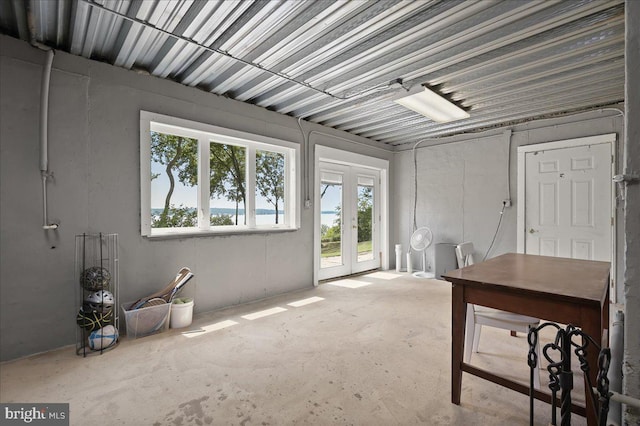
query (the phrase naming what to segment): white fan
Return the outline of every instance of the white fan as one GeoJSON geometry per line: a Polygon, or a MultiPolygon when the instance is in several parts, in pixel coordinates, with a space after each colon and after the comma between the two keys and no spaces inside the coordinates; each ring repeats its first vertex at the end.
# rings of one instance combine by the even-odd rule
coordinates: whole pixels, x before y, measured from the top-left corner
{"type": "Polygon", "coordinates": [[[434,278],[436,274],[427,272],[426,268],[427,264],[426,255],[426,250],[432,243],[433,235],[430,229],[426,227],[420,227],[414,231],[410,239],[410,245],[412,249],[417,251],[421,251],[423,256],[423,270],[418,272],[413,273],[413,276],[421,278],[434,278]]]}

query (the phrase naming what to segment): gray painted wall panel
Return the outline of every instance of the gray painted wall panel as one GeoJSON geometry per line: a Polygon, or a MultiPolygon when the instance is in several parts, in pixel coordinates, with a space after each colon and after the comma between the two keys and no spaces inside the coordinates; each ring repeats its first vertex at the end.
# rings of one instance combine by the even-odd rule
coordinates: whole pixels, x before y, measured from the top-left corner
{"type": "MultiPolygon", "coordinates": [[[[74,263],[75,235],[85,232],[119,233],[120,247],[120,298],[122,302],[134,300],[166,286],[181,266],[189,266],[196,274],[184,292],[196,300],[195,312],[202,312],[312,286],[313,249],[312,210],[301,210],[301,230],[278,233],[151,240],[140,237],[139,110],[146,110],[300,143],[302,136],[295,119],[257,107],[209,94],[168,81],[62,53],[55,55],[51,82],[49,139],[50,169],[56,177],[49,185],[49,217],[61,223],[58,231],[43,231],[38,131],[40,79],[45,55],[28,44],[0,35],[1,142],[1,222],[0,314],[2,341],[0,360],[7,360],[76,343],[74,263]]],[[[305,129],[319,131],[363,143],[374,143],[345,133],[305,122],[305,129]]],[[[381,158],[391,158],[393,154],[355,144],[358,151],[381,158]]]]}
{"type": "MultiPolygon", "coordinates": [[[[506,140],[501,130],[491,132],[437,140],[426,141],[417,149],[418,167],[418,189],[417,226],[428,225],[434,233],[434,243],[470,241],[474,243],[476,259],[482,259],[489,247],[497,226],[502,203],[507,193],[507,169],[508,157],[506,140]]],[[[614,111],[608,111],[584,113],[574,116],[541,121],[515,127],[512,134],[511,151],[511,191],[512,207],[505,209],[501,227],[489,257],[516,250],[517,202],[517,146],[576,138],[614,132],[618,134],[618,150],[622,150],[623,118],[614,111]]],[[[394,168],[395,192],[410,195],[397,197],[397,221],[395,225],[396,243],[401,243],[406,251],[411,233],[411,212],[413,208],[413,155],[409,150],[395,153],[394,168]]],[[[618,247],[620,247],[624,230],[619,207],[618,212],[618,247]]],[[[433,265],[433,245],[426,250],[429,263],[433,265]]],[[[420,256],[413,255],[413,268],[421,267],[420,256]]],[[[622,298],[622,287],[618,285],[618,293],[622,298]]],[[[621,274],[621,263],[617,268],[621,274]]]]}
{"type": "Polygon", "coordinates": [[[0,333],[3,341],[1,360],[20,354],[37,352],[71,343],[75,339],[73,269],[74,247],[73,235],[87,229],[87,209],[78,207],[87,204],[86,129],[85,108],[75,109],[75,105],[84,105],[86,81],[74,75],[53,70],[51,83],[61,89],[51,95],[50,102],[59,105],[58,111],[74,111],[73,115],[64,116],[55,111],[51,115],[50,139],[58,141],[59,149],[51,150],[49,158],[54,175],[48,187],[50,221],[65,220],[65,233],[53,232],[45,233],[42,229],[42,193],[39,166],[39,102],[41,66],[17,59],[8,59],[2,55],[0,78],[2,101],[0,140],[2,145],[0,228],[2,232],[0,261],[1,303],[0,333]],[[57,327],[58,323],[72,326],[57,327]]]}
{"type": "MultiPolygon", "coordinates": [[[[478,262],[485,256],[500,220],[500,215],[503,200],[507,198],[508,162],[507,140],[501,134],[492,139],[481,139],[471,144],[463,144],[464,149],[462,154],[465,159],[464,204],[464,240],[473,242],[477,253],[475,258],[478,262]]],[[[507,223],[512,221],[516,215],[515,206],[504,210],[500,232],[488,256],[492,257],[497,253],[514,251],[515,243],[512,238],[501,238],[508,227],[507,223]]],[[[515,179],[513,183],[515,188],[515,179]]]]}

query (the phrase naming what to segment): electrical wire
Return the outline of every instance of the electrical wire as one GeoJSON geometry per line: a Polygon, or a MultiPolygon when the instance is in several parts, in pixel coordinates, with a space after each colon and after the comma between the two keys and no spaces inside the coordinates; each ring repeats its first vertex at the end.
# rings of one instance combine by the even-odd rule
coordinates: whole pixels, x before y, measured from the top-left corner
{"type": "MultiPolygon", "coordinates": [[[[454,143],[462,143],[469,142],[469,140],[447,141],[441,140],[452,136],[442,136],[444,137],[425,139],[418,141],[412,148],[414,167],[414,193],[413,204],[412,233],[417,229],[416,217],[417,203],[417,187],[418,183],[417,172],[417,149],[422,142],[433,141],[438,142],[430,145],[425,148],[454,143]]],[[[511,200],[511,150],[513,129],[506,129],[509,133],[508,142],[508,165],[507,188],[507,200],[511,200]]],[[[503,203],[498,224],[490,245],[483,259],[484,262],[492,249],[499,231],[506,206],[504,200],[503,203]]],[[[624,118],[624,112],[615,107],[605,107],[587,111],[577,112],[566,116],[572,116],[595,111],[614,111],[624,118]]],[[[550,120],[558,117],[550,117],[541,120],[550,120]]],[[[497,135],[489,135],[482,138],[494,137],[497,135]]],[[[399,150],[395,152],[401,152],[405,150],[399,150]]]]}
{"type": "Polygon", "coordinates": [[[301,131],[303,138],[303,156],[304,154],[303,163],[304,173],[303,180],[305,204],[306,209],[311,201],[310,197],[312,192],[311,187],[311,172],[310,165],[313,159],[311,149],[311,144],[310,139],[313,134],[318,135],[325,136],[329,138],[340,140],[352,144],[366,147],[370,149],[375,149],[387,153],[391,152],[387,149],[364,143],[328,133],[315,130],[310,130],[309,132],[305,132],[302,126],[303,117],[300,117],[296,120],[301,131]]]}
{"type": "Polygon", "coordinates": [[[507,148],[508,161],[507,166],[507,196],[506,200],[511,201],[511,161],[512,157],[511,155],[512,137],[513,133],[512,129],[508,129],[504,132],[508,133],[507,148]]]}
{"type": "MultiPolygon", "coordinates": [[[[417,188],[418,184],[417,169],[417,151],[416,153],[417,147],[425,140],[420,140],[414,145],[413,150],[414,175],[414,190],[413,203],[412,226],[412,235],[417,229],[416,215],[417,207],[417,188]]],[[[411,253],[412,249],[411,244],[409,244],[408,252],[411,253]]]]}
{"type": "Polygon", "coordinates": [[[503,204],[500,214],[499,221],[494,235],[491,243],[484,257],[483,256],[483,261],[485,261],[488,255],[493,247],[495,241],[501,225],[502,219],[504,215],[504,211],[506,206],[506,204],[504,201],[503,204]]]}
{"type": "Polygon", "coordinates": [[[417,208],[417,188],[418,184],[417,167],[417,156],[416,149],[418,145],[421,141],[414,146],[413,152],[414,174],[414,186],[413,209],[413,213],[412,226],[413,224],[412,232],[414,232],[417,228],[416,214],[417,208]]]}
{"type": "MultiPolygon", "coordinates": [[[[487,129],[483,128],[473,131],[468,131],[432,137],[420,140],[415,144],[418,145],[424,142],[436,142],[423,147],[424,149],[447,144],[456,144],[483,139],[499,137],[499,133],[495,133],[502,128],[507,128],[514,133],[530,132],[532,129],[526,129],[518,130],[512,128],[522,125],[566,118],[571,118],[575,116],[596,112],[611,111],[619,112],[617,115],[606,116],[602,118],[622,116],[624,119],[624,112],[613,106],[607,107],[600,107],[569,113],[562,115],[556,115],[548,117],[543,117],[533,120],[526,120],[516,123],[507,123],[487,129]],[[490,133],[485,135],[482,133],[490,133]],[[459,139],[461,137],[466,139],[459,139]]],[[[411,150],[413,148],[398,148],[404,145],[393,145],[395,153],[403,152],[411,150]]],[[[557,125],[571,124],[570,121],[565,123],[557,123],[557,125]]]]}
{"type": "Polygon", "coordinates": [[[84,4],[111,14],[131,22],[153,30],[170,37],[187,43],[196,46],[209,52],[219,54],[238,62],[283,79],[298,85],[303,86],[318,93],[323,94],[337,100],[347,100],[370,93],[384,90],[392,87],[393,82],[383,82],[366,89],[360,91],[346,92],[344,96],[337,95],[326,90],[320,89],[306,82],[297,80],[283,73],[266,68],[261,65],[235,56],[228,52],[221,49],[205,45],[191,38],[178,35],[154,25],[147,21],[132,17],[109,8],[102,5],[93,0],[81,0],[84,4]]]}
{"type": "Polygon", "coordinates": [[[309,155],[308,150],[309,152],[308,134],[304,130],[301,123],[302,117],[299,117],[297,121],[299,127],[303,137],[303,178],[304,200],[304,205],[306,209],[310,201],[310,194],[309,183],[310,179],[309,174],[310,174],[309,167],[309,161],[308,159],[309,155]]]}

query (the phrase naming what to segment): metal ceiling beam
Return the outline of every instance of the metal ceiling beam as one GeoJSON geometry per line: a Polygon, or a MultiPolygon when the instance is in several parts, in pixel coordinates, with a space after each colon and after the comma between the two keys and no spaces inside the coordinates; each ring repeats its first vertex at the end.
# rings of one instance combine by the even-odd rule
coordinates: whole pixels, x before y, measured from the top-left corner
{"type": "Polygon", "coordinates": [[[0,3],[0,32],[29,39],[26,15],[27,7],[38,8],[32,16],[33,33],[47,45],[126,68],[142,68],[151,74],[286,114],[394,145],[426,136],[456,133],[475,127],[499,126],[507,120],[522,120],[557,113],[559,108],[576,110],[619,101],[623,85],[624,19],[624,0],[527,1],[441,0],[412,1],[386,0],[364,2],[334,1],[302,1],[146,0],[49,0],[30,3],[12,0],[0,3]],[[427,82],[440,85],[441,90],[471,108],[472,118],[443,126],[399,107],[391,100],[400,90],[389,84],[402,77],[404,88],[427,82]]]}
{"type": "Polygon", "coordinates": [[[498,110],[494,110],[470,120],[465,120],[459,123],[450,123],[443,126],[430,125],[416,126],[412,129],[405,129],[404,131],[381,133],[375,136],[374,140],[384,143],[390,143],[400,140],[404,143],[410,143],[425,138],[447,136],[489,127],[498,127],[515,124],[513,122],[529,121],[535,117],[537,119],[567,111],[579,111],[597,109],[604,105],[612,105],[622,102],[624,98],[623,89],[616,93],[596,93],[587,99],[574,99],[563,96],[561,103],[557,98],[554,102],[543,101],[536,103],[527,103],[527,107],[521,109],[507,108],[502,107],[498,110]]]}
{"type": "MultiPolygon", "coordinates": [[[[78,0],[91,7],[99,9],[99,12],[105,12],[113,14],[136,24],[150,28],[172,38],[190,45],[194,45],[210,52],[219,54],[248,66],[257,68],[264,72],[271,74],[295,84],[336,99],[349,99],[361,95],[361,93],[357,93],[350,96],[341,96],[318,88],[303,81],[299,81],[286,75],[265,68],[260,65],[246,61],[241,58],[235,57],[224,51],[217,48],[206,46],[196,41],[183,36],[178,35],[155,26],[149,23],[105,7],[93,0],[78,0]]],[[[84,42],[83,56],[89,57],[88,52],[93,48],[95,32],[94,30],[89,38],[89,42],[84,42]]],[[[92,28],[98,27],[101,19],[101,13],[97,13],[97,17],[92,14],[92,19],[88,26],[92,28]]]]}

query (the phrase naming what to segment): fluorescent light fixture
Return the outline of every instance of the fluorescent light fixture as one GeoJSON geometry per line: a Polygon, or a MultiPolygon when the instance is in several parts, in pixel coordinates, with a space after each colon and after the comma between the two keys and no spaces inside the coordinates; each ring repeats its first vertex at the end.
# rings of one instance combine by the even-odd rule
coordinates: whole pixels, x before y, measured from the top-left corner
{"type": "Polygon", "coordinates": [[[436,122],[443,123],[469,118],[470,116],[466,111],[456,105],[430,89],[422,85],[410,90],[409,92],[394,100],[396,103],[430,118],[436,122]]]}

